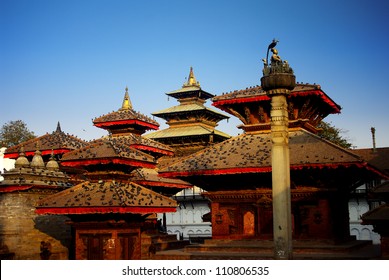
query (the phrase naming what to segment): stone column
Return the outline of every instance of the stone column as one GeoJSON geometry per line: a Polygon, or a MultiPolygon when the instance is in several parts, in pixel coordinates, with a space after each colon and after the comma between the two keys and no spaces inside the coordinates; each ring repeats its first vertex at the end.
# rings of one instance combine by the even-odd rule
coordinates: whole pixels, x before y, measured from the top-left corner
{"type": "Polygon", "coordinates": [[[271,153],[272,161],[272,186],[273,208],[273,221],[274,243],[274,257],[277,259],[292,259],[292,234],[291,211],[290,178],[290,165],[288,139],[288,114],[287,109],[286,94],[271,94],[269,90],[268,94],[271,98],[271,127],[272,149],[271,153]]]}
{"type": "Polygon", "coordinates": [[[288,122],[287,97],[295,86],[295,77],[292,69],[287,62],[282,61],[274,47],[278,42],[274,41],[269,45],[268,52],[270,48],[273,53],[270,67],[265,59],[264,61],[263,77],[261,79],[261,85],[263,89],[271,99],[271,129],[272,149],[271,153],[272,161],[272,187],[273,209],[273,224],[274,256],[275,259],[292,259],[292,237],[291,206],[290,183],[290,170],[288,122]]]}

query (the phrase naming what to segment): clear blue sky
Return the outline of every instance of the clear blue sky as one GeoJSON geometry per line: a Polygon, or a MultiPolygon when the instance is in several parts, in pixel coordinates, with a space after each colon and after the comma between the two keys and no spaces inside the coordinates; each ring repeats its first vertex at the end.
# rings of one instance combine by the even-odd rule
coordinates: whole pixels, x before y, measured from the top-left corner
{"type": "MultiPolygon", "coordinates": [[[[182,1],[157,0],[131,1],[99,0],[87,1],[61,0],[0,0],[0,126],[12,120],[22,119],[37,136],[54,130],[59,120],[64,131],[87,140],[100,137],[107,132],[93,127],[91,119],[120,108],[126,85],[135,109],[147,115],[178,104],[173,98],[169,102],[165,93],[180,88],[192,66],[203,89],[215,95],[260,84],[262,64],[261,59],[265,57],[268,44],[275,38],[279,39],[278,49],[281,57],[289,61],[299,82],[316,83],[336,102],[343,107],[342,114],[326,118],[334,125],[349,132],[343,135],[359,148],[371,147],[370,127],[376,127],[377,147],[389,146],[389,92],[387,84],[389,77],[388,45],[389,41],[389,1],[379,0],[327,1],[250,1],[246,0],[230,1],[182,1]]],[[[229,122],[223,121],[218,128],[233,135],[240,132],[236,127],[240,122],[232,116],[229,122]]],[[[156,118],[163,128],[164,120],[156,118]]]]}

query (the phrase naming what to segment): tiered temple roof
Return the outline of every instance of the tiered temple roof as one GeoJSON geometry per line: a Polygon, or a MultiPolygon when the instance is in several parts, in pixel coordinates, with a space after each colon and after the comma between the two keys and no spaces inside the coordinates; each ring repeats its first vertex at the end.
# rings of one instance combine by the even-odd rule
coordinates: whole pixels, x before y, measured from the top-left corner
{"type": "MultiPolygon", "coordinates": [[[[213,105],[218,108],[227,112],[235,116],[244,124],[240,126],[245,132],[260,131],[266,131],[270,130],[270,99],[259,85],[241,90],[237,90],[217,96],[213,98],[213,105]]],[[[303,127],[308,130],[315,133],[317,132],[317,126],[321,120],[330,114],[340,113],[341,107],[337,104],[321,89],[320,85],[312,84],[300,84],[293,89],[288,97],[289,127],[303,127]]]]}
{"type": "MultiPolygon", "coordinates": [[[[255,134],[243,134],[220,143],[189,156],[159,171],[162,176],[172,178],[176,177],[184,179],[207,190],[212,190],[233,188],[238,183],[243,188],[249,188],[253,189],[264,186],[270,183],[271,165],[271,139],[270,134],[259,133],[255,134]],[[221,180],[220,176],[214,175],[227,175],[225,180],[221,180]],[[267,181],[263,179],[264,174],[268,174],[267,181]],[[243,179],[242,175],[248,175],[243,179]]],[[[290,161],[291,171],[308,170],[312,171],[327,168],[333,170],[337,169],[345,175],[347,169],[351,173],[357,170],[361,170],[359,175],[372,176],[372,174],[377,174],[377,176],[385,176],[381,171],[372,166],[350,151],[342,148],[328,141],[324,140],[318,136],[305,130],[297,130],[289,133],[290,161]]],[[[305,178],[303,177],[299,178],[295,177],[296,185],[301,180],[309,181],[309,177],[305,178]]]]}
{"type": "Polygon", "coordinates": [[[60,123],[58,122],[56,130],[51,133],[52,134],[47,133],[42,136],[34,138],[14,146],[8,148],[5,153],[4,158],[12,158],[16,159],[19,155],[20,148],[23,147],[25,156],[31,157],[35,154],[36,148],[36,144],[39,143],[40,149],[42,156],[48,156],[53,153],[56,155],[61,155],[73,150],[75,150],[86,146],[87,142],[76,137],[72,135],[66,133],[61,130],[60,123]]]}
{"type": "MultiPolygon", "coordinates": [[[[186,180],[207,190],[224,190],[236,187],[251,189],[271,185],[271,147],[270,122],[270,99],[260,86],[256,86],[220,95],[213,98],[213,105],[238,117],[244,123],[241,127],[247,132],[200,151],[160,170],[160,174],[165,177],[177,177],[186,180]],[[224,175],[223,179],[217,175],[224,175]]],[[[340,113],[341,107],[326,95],[319,85],[313,84],[298,84],[288,97],[289,127],[290,166],[295,184],[308,180],[309,176],[297,176],[299,170],[305,170],[311,172],[325,168],[338,172],[349,170],[351,178],[356,177],[386,177],[382,171],[364,161],[357,155],[351,151],[338,146],[317,136],[317,126],[321,120],[329,114],[340,113]],[[358,176],[352,175],[356,170],[360,170],[358,176]]],[[[355,183],[359,182],[360,178],[355,178],[355,183]]],[[[327,175],[322,175],[324,181],[327,175]]],[[[354,184],[348,181],[349,186],[354,184]]]]}
{"type": "MultiPolygon", "coordinates": [[[[206,190],[203,195],[211,200],[212,237],[216,239],[243,239],[248,238],[271,239],[273,230],[272,204],[273,200],[272,183],[272,164],[271,159],[272,143],[270,121],[270,98],[257,86],[213,97],[213,105],[236,116],[242,121],[244,133],[187,156],[160,169],[160,176],[168,178],[179,178],[206,190]]],[[[348,221],[349,217],[347,205],[349,193],[366,182],[389,177],[382,171],[365,161],[351,150],[345,149],[318,136],[318,125],[323,118],[332,113],[339,113],[341,108],[324,93],[318,85],[299,84],[288,96],[289,130],[290,191],[294,224],[293,236],[297,239],[327,239],[336,242],[344,241],[350,238],[348,221]]]]}
{"type": "Polygon", "coordinates": [[[40,201],[37,207],[37,214],[99,214],[116,213],[123,214],[127,213],[138,214],[146,214],[162,212],[170,212],[175,210],[177,203],[173,200],[132,182],[118,182],[112,181],[106,182],[102,181],[98,182],[91,182],[87,181],[72,188],[56,194],[40,201]]]}
{"type": "MultiPolygon", "coordinates": [[[[62,165],[66,166],[81,167],[93,166],[94,168],[98,168],[98,165],[111,164],[121,164],[130,166],[134,168],[141,167],[148,167],[150,168],[155,167],[156,162],[154,157],[148,154],[132,148],[123,141],[117,141],[117,139],[112,137],[106,137],[93,142],[89,145],[81,149],[65,154],[62,159],[62,165]]],[[[102,166],[103,170],[104,166],[102,166]]]]}
{"type": "Polygon", "coordinates": [[[215,110],[204,105],[206,100],[214,96],[201,88],[193,73],[193,69],[191,67],[188,80],[182,88],[168,93],[167,95],[177,99],[181,104],[162,110],[153,113],[153,115],[162,118],[166,120],[169,127],[165,129],[148,134],[147,137],[169,145],[176,149],[176,153],[181,154],[188,154],[198,150],[212,143],[217,143],[229,138],[229,135],[216,129],[217,123],[222,120],[229,117],[215,110]]]}
{"type": "MultiPolygon", "coordinates": [[[[95,125],[109,131],[110,135],[94,141],[82,148],[68,153],[63,156],[61,162],[63,166],[68,167],[81,168],[85,170],[84,175],[89,180],[69,189],[43,200],[37,207],[37,213],[42,214],[121,214],[128,213],[139,214],[163,212],[174,212],[177,205],[176,202],[135,182],[134,175],[130,172],[139,169],[141,173],[142,168],[152,169],[156,167],[158,156],[173,155],[171,148],[155,141],[145,138],[141,135],[145,130],[158,127],[156,122],[141,114],[134,111],[126,88],[122,107],[117,111],[94,120],[95,125]]],[[[175,184],[176,189],[182,188],[183,182],[179,180],[160,179],[148,176],[148,184],[155,183],[162,187],[164,182],[171,187],[175,184]]]]}

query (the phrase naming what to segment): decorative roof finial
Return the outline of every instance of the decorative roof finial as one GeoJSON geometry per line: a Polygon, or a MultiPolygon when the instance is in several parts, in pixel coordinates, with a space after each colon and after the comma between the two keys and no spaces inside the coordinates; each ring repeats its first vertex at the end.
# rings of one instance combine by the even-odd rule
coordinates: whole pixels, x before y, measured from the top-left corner
{"type": "Polygon", "coordinates": [[[52,148],[50,159],[48,163],[47,162],[46,167],[49,170],[53,170],[51,171],[57,170],[59,169],[59,165],[57,161],[55,160],[54,153],[53,149],[52,148]]]}
{"type": "Polygon", "coordinates": [[[200,87],[200,84],[196,79],[193,72],[193,67],[190,67],[190,71],[187,83],[184,84],[183,87],[192,87],[190,86],[200,87]]]}
{"type": "Polygon", "coordinates": [[[37,141],[36,144],[36,150],[35,152],[32,160],[30,166],[34,168],[43,168],[45,167],[43,159],[41,155],[40,146],[40,141],[37,141]]]}
{"type": "Polygon", "coordinates": [[[376,129],[373,127],[371,127],[372,138],[373,144],[373,152],[376,152],[376,142],[375,135],[376,129]]]}
{"type": "Polygon", "coordinates": [[[62,132],[59,120],[57,124],[56,132],[62,132]]]}
{"type": "Polygon", "coordinates": [[[126,87],[125,90],[125,95],[123,101],[122,106],[120,110],[127,110],[132,109],[132,104],[130,98],[129,99],[128,87],[126,87]]]}
{"type": "Polygon", "coordinates": [[[19,152],[19,156],[15,162],[15,168],[17,168],[26,167],[30,165],[30,164],[27,158],[25,156],[24,147],[23,144],[20,148],[19,152]]]}

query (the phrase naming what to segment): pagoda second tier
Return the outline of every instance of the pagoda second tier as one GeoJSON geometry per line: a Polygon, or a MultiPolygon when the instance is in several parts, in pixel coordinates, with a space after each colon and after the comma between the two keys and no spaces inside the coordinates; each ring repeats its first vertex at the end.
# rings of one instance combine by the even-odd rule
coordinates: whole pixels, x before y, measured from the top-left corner
{"type": "MultiPolygon", "coordinates": [[[[244,124],[238,127],[247,132],[270,131],[270,99],[259,85],[241,90],[233,91],[213,98],[213,105],[218,108],[227,112],[237,117],[244,124]]],[[[317,127],[321,120],[330,114],[340,113],[341,107],[323,92],[320,85],[302,84],[298,83],[291,93],[288,98],[289,128],[302,127],[316,134],[318,130],[317,127]]]]}

